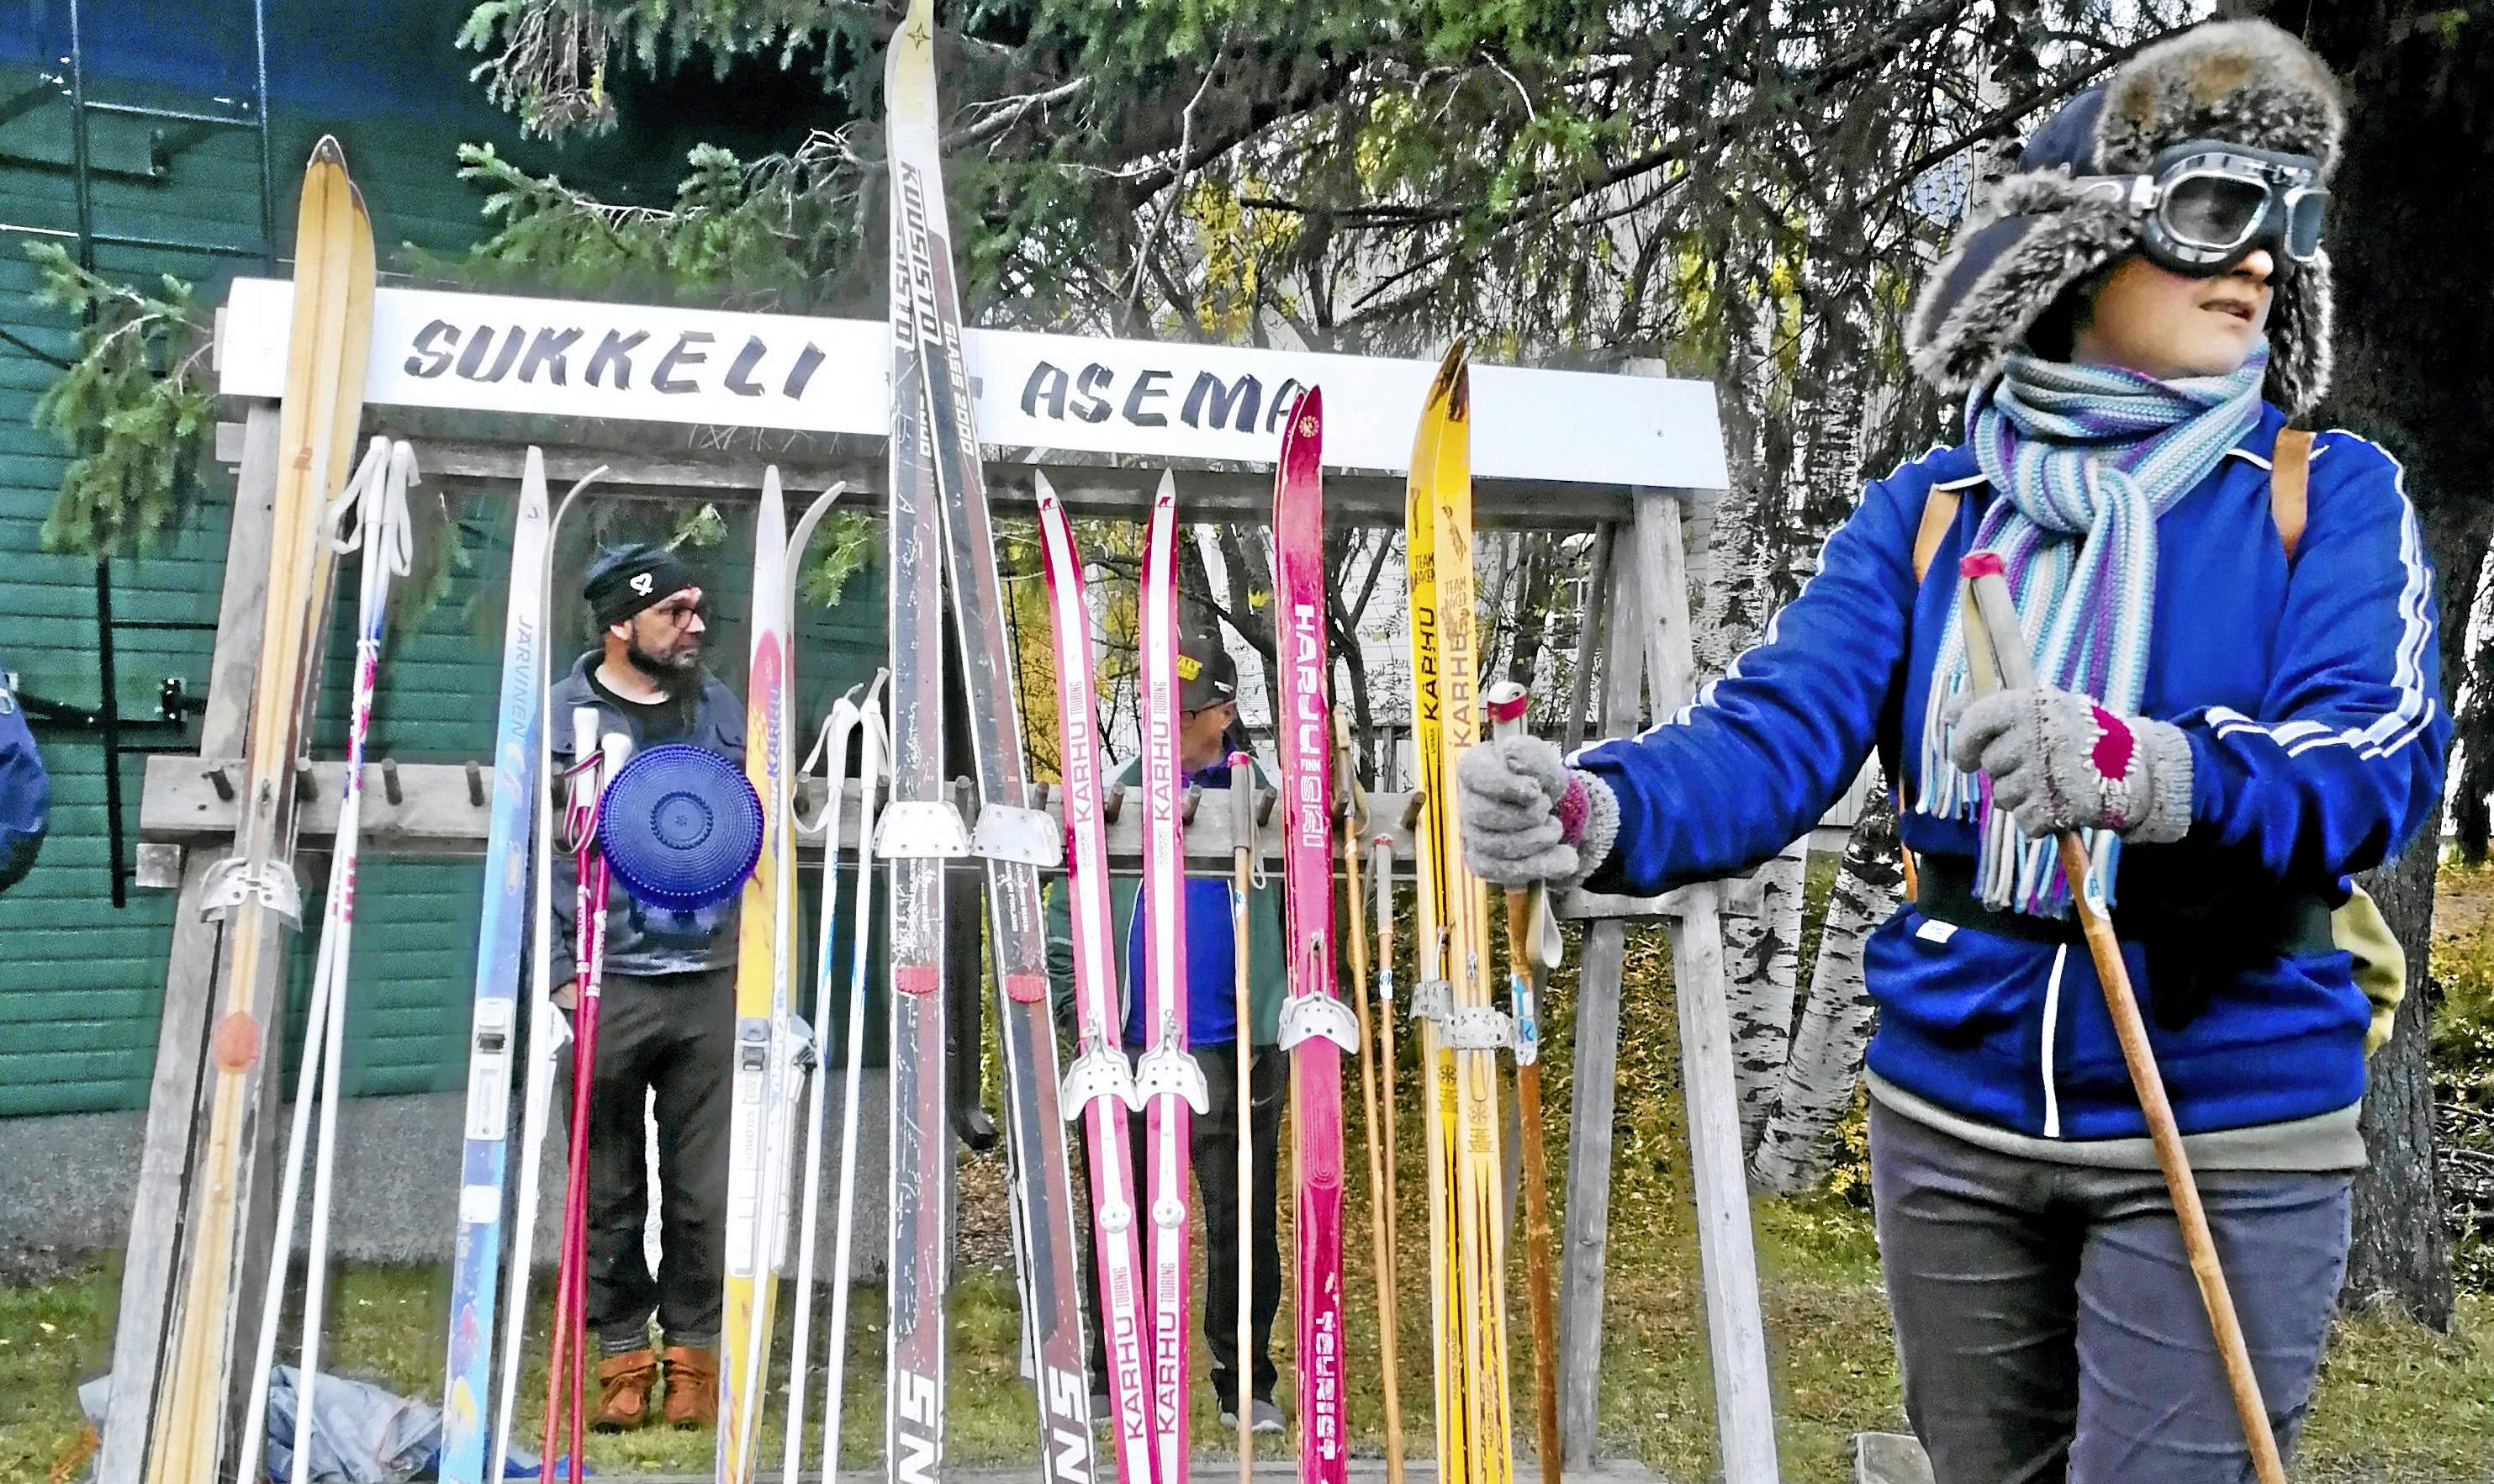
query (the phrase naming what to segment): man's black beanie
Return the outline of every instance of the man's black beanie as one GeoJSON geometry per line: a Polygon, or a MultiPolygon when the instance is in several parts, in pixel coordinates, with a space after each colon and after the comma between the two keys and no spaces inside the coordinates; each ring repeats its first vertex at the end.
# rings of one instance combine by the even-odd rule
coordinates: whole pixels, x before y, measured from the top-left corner
{"type": "Polygon", "coordinates": [[[689,568],[670,550],[651,543],[635,542],[603,550],[593,559],[585,574],[583,593],[600,629],[625,621],[675,592],[697,585],[689,568]]]}

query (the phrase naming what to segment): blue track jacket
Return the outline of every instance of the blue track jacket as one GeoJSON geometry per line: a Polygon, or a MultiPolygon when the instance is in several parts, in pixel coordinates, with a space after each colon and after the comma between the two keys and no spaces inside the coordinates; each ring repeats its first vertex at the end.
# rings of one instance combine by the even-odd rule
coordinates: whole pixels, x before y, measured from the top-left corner
{"type": "MultiPolygon", "coordinates": [[[[2305,530],[2290,562],[2268,507],[2267,456],[2285,419],[2271,407],[2228,458],[2159,521],[2159,561],[2143,714],[2181,725],[2193,748],[2195,827],[2178,844],[2125,847],[2116,891],[2143,878],[2230,881],[2255,892],[2270,882],[2343,901],[2348,874],[2379,864],[2438,813],[2449,724],[2440,697],[2433,578],[2395,461],[2374,443],[2341,431],[2320,435],[2312,452],[2305,530]]],[[[1810,829],[1850,781],[1874,744],[1902,794],[1902,839],[1918,856],[1974,856],[1974,827],[1912,809],[1932,659],[1958,586],[1956,570],[1991,495],[1968,449],[1935,449],[1876,482],[1824,549],[1819,571],[1750,651],[1681,712],[1640,737],[1594,744],[1574,759],[1617,792],[1623,820],[1617,845],[1588,887],[1642,894],[1746,869],[1810,829]],[[1957,487],[1965,500],[1918,587],[1910,556],[1928,493],[1957,487]]],[[[1876,931],[1866,950],[1867,985],[1881,1011],[1868,1064],[1886,1080],[1960,1115],[2033,1136],[2083,1139],[2142,1136],[2145,1128],[2086,952],[1927,920],[1908,905],[1876,931]]],[[[2181,1030],[2150,1029],[2182,1133],[2248,1127],[2336,1111],[2361,1098],[2368,1005],[2342,952],[2265,962],[2231,976],[2181,1030]]],[[[2124,946],[2142,998],[2153,994],[2141,949],[2124,946]]]]}

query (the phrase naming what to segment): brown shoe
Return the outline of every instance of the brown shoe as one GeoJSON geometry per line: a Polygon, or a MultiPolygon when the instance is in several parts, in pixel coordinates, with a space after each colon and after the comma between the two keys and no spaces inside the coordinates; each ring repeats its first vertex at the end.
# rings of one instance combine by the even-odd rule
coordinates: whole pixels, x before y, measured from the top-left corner
{"type": "Polygon", "coordinates": [[[681,1431],[715,1427],[717,1413],[718,1366],[715,1351],[708,1348],[669,1347],[664,1353],[667,1380],[664,1407],[665,1421],[681,1431]]]}
{"type": "Polygon", "coordinates": [[[658,1358],[654,1350],[646,1348],[604,1358],[595,1369],[600,1388],[598,1403],[590,1424],[594,1431],[605,1433],[636,1430],[646,1425],[652,1418],[651,1394],[659,1379],[658,1358]]]}

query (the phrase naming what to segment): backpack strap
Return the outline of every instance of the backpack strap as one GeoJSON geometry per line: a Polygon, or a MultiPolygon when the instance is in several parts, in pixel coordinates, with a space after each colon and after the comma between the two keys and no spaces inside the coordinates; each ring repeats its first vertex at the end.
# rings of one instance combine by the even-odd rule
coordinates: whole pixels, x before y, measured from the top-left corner
{"type": "Polygon", "coordinates": [[[1918,587],[1926,576],[1936,550],[1954,522],[1962,502],[1960,489],[1932,487],[1927,492],[1912,549],[1912,570],[1918,587]]]}
{"type": "Polygon", "coordinates": [[[2308,484],[2308,469],[2314,438],[2313,432],[2290,427],[2280,430],[2273,449],[2270,478],[2270,507],[2272,519],[2290,561],[2294,558],[2305,526],[2308,484]]]}
{"type": "MultiPolygon", "coordinates": [[[[2315,435],[2306,429],[2285,428],[2278,434],[2272,456],[2269,481],[2271,517],[2289,560],[2294,558],[2305,526],[2309,465],[2315,435]]],[[[1912,569],[1918,586],[1925,579],[1937,549],[1957,516],[1962,501],[1962,487],[1932,487],[1927,492],[1912,550],[1912,569]]]]}

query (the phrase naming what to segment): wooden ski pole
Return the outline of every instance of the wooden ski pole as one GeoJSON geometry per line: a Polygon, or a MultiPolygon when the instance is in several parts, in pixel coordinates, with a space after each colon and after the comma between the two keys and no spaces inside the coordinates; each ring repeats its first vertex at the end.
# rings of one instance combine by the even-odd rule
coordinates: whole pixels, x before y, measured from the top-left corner
{"type": "Polygon", "coordinates": [[[1352,962],[1352,998],[1358,1025],[1360,1069],[1371,1204],[1372,1257],[1376,1284],[1385,1435],[1386,1484],[1404,1484],[1404,1453],[1401,1424],[1396,1294],[1389,1231],[1390,1213],[1378,1080],[1378,1058],[1371,1038],[1366,993],[1368,953],[1360,872],[1360,836],[1367,824],[1365,797],[1359,791],[1349,714],[1338,710],[1334,714],[1337,772],[1336,800],[1342,811],[1341,836],[1350,922],[1348,939],[1352,962]]]}
{"type": "MultiPolygon", "coordinates": [[[[1556,1324],[1551,1257],[1552,1237],[1538,1054],[1538,1009],[1549,967],[1555,966],[1561,948],[1555,922],[1547,916],[1545,891],[1539,886],[1505,893],[1515,1019],[1515,1056],[1528,1300],[1536,1372],[1536,1445],[1543,1484],[1561,1484],[1562,1457],[1558,1424],[1556,1324]]],[[[1510,679],[1494,684],[1484,699],[1495,739],[1522,736],[1529,694],[1510,679]]]]}
{"type": "MultiPolygon", "coordinates": [[[[2056,837],[2057,854],[2180,1227],[2189,1263],[2208,1316],[2231,1392],[2261,1484],[2286,1484],[2286,1474],[2229,1287],[2122,955],[2079,831],[2062,831],[2056,837]]],[[[2031,687],[2036,683],[2029,651],[1997,554],[1976,551],[1960,564],[1969,675],[1979,692],[2031,687]]]]}
{"type": "Polygon", "coordinates": [[[1372,842],[1371,876],[1375,895],[1377,993],[1379,1001],[1379,1054],[1384,1114],[1384,1142],[1385,1154],[1385,1213],[1386,1238],[1389,1254],[1399,1255],[1398,1115],[1397,1111],[1393,951],[1394,932],[1393,848],[1391,837],[1381,833],[1372,842]]]}
{"type": "Polygon", "coordinates": [[[1232,901],[1234,966],[1234,1031],[1236,1159],[1235,1305],[1233,1364],[1239,1484],[1253,1484],[1252,1354],[1253,1267],[1251,1245],[1253,1222],[1252,988],[1250,892],[1253,883],[1256,812],[1254,805],[1255,767],[1251,754],[1240,749],[1230,756],[1233,876],[1232,901]]]}

